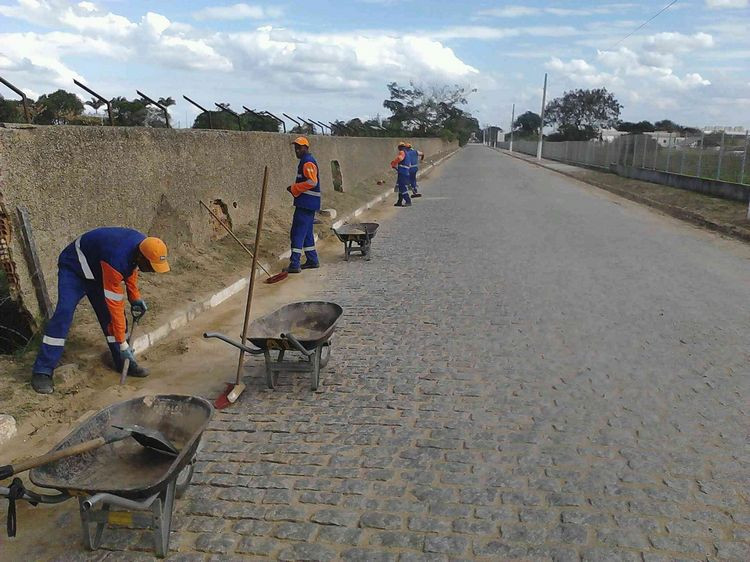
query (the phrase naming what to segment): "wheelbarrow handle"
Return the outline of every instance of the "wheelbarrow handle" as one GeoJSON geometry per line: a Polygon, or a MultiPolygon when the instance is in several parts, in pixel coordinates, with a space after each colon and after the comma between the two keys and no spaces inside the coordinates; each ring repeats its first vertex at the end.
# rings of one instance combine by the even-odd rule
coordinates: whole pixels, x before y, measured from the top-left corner
{"type": "Polygon", "coordinates": [[[258,355],[263,353],[263,350],[259,349],[251,348],[237,341],[231,339],[223,334],[215,332],[207,332],[203,334],[203,337],[207,339],[214,338],[219,339],[247,353],[254,355],[258,355]]]}
{"type": "Polygon", "coordinates": [[[288,341],[295,349],[303,354],[308,357],[313,355],[314,351],[310,351],[305,348],[291,333],[282,333],[280,336],[282,339],[288,341]]]}

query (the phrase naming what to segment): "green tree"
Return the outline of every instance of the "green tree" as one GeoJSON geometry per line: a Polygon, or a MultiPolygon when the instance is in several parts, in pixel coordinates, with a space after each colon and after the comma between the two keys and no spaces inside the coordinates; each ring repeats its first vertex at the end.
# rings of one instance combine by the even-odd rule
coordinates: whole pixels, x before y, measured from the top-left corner
{"type": "Polygon", "coordinates": [[[19,123],[24,122],[23,110],[21,103],[14,100],[7,100],[0,94],[0,123],[4,122],[9,123],[19,123]]]}
{"type": "Polygon", "coordinates": [[[149,112],[146,103],[140,99],[129,100],[123,97],[116,97],[111,102],[113,112],[114,122],[116,126],[145,126],[148,118],[149,120],[149,112]]]}
{"type": "Polygon", "coordinates": [[[529,138],[538,134],[541,126],[541,117],[537,114],[531,111],[527,111],[522,114],[514,121],[513,126],[514,135],[521,139],[525,138],[529,138]]]}
{"type": "MultiPolygon", "coordinates": [[[[249,112],[245,112],[239,115],[243,131],[260,131],[279,132],[279,123],[270,116],[262,115],[255,115],[249,112]]],[[[211,124],[214,129],[238,130],[239,126],[236,117],[224,111],[210,111],[211,124]]],[[[192,128],[199,129],[209,129],[209,124],[208,113],[205,112],[198,115],[194,121],[192,128]]],[[[229,107],[225,102],[224,106],[229,107]]]]}
{"type": "Polygon", "coordinates": [[[459,107],[466,104],[468,94],[477,90],[470,90],[457,86],[448,86],[434,87],[427,89],[411,83],[408,87],[401,86],[394,82],[387,84],[390,96],[382,105],[392,113],[388,121],[388,132],[398,131],[411,136],[441,136],[446,129],[452,131],[453,135],[464,145],[472,133],[480,131],[478,121],[459,107]]]}
{"type": "Polygon", "coordinates": [[[544,125],[555,125],[559,134],[563,136],[563,140],[588,140],[597,136],[599,129],[606,127],[612,127],[619,122],[619,117],[622,106],[613,95],[604,88],[588,90],[579,89],[566,92],[560,97],[553,100],[546,106],[544,125]]]}
{"type": "Polygon", "coordinates": [[[646,132],[653,132],[657,129],[651,122],[647,121],[641,121],[637,123],[631,122],[621,122],[616,125],[616,128],[618,131],[625,132],[632,134],[642,134],[646,132]]]}
{"type": "Polygon", "coordinates": [[[47,125],[66,124],[71,120],[82,114],[84,109],[83,102],[74,94],[60,89],[50,94],[43,95],[37,100],[36,105],[38,112],[34,118],[34,123],[47,125]]]}

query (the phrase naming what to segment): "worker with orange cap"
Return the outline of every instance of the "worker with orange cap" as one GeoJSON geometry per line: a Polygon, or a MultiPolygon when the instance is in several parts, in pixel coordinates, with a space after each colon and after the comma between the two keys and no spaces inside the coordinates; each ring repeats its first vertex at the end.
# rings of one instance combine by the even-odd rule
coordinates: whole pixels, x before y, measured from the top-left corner
{"type": "Polygon", "coordinates": [[[284,270],[290,273],[298,273],[303,269],[312,269],[320,267],[319,260],[315,247],[314,232],[315,213],[321,209],[321,193],[319,177],[319,169],[316,161],[310,152],[310,143],[306,137],[300,136],[293,141],[295,156],[299,159],[295,183],[286,188],[294,198],[295,209],[290,233],[291,247],[290,265],[284,270]],[[307,259],[304,264],[300,264],[303,251],[307,259]]]}
{"type": "Polygon", "coordinates": [[[402,207],[403,206],[411,206],[411,200],[408,191],[408,187],[410,180],[409,171],[411,166],[410,163],[406,141],[400,141],[397,148],[399,152],[395,159],[391,162],[391,167],[397,171],[397,182],[394,190],[398,192],[398,198],[397,202],[394,206],[402,207]]]}
{"type": "Polygon", "coordinates": [[[82,235],[64,249],[58,258],[58,300],[54,314],[46,326],[40,349],[32,369],[32,386],[36,392],[44,394],[52,393],[54,389],[52,378],[54,370],[62,355],[66,337],[71,325],[76,307],[83,296],[87,296],[96,314],[110,349],[116,370],[121,371],[127,358],[130,362],[127,375],[139,377],[148,376],[148,371],[136,363],[132,349],[126,338],[125,297],[130,303],[134,316],[142,316],[148,310],[137,287],[138,271],[164,273],[171,269],[167,261],[167,247],[160,238],[148,237],[133,229],[114,227],[96,228],[82,235]],[[127,294],[121,290],[124,282],[127,294]]]}

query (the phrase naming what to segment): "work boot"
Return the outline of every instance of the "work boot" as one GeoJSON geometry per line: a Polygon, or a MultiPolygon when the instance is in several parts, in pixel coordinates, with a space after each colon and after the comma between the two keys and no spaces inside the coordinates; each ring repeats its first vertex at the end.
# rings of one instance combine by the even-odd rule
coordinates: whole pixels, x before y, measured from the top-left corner
{"type": "Polygon", "coordinates": [[[412,203],[410,202],[408,202],[403,205],[405,207],[411,207],[412,205],[412,203]]]}
{"type": "Polygon", "coordinates": [[[40,394],[52,394],[54,391],[54,386],[52,376],[46,374],[40,373],[33,373],[31,381],[31,385],[36,392],[40,394]]]}
{"type": "Polygon", "coordinates": [[[292,274],[300,273],[301,271],[301,267],[299,266],[294,266],[290,265],[282,269],[282,271],[292,274]]]}
{"type": "Polygon", "coordinates": [[[312,262],[306,261],[305,263],[301,265],[301,269],[303,270],[308,269],[315,269],[320,268],[320,263],[318,262],[312,262]]]}
{"type": "Polygon", "coordinates": [[[149,376],[149,371],[147,368],[139,366],[138,364],[130,362],[128,369],[128,376],[139,378],[144,378],[149,376]]]}

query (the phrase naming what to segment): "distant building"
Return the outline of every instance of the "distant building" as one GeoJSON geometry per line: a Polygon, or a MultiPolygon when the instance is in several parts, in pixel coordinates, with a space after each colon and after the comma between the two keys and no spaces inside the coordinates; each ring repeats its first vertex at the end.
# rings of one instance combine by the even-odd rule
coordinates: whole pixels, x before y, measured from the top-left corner
{"type": "Polygon", "coordinates": [[[686,142],[686,137],[681,136],[677,133],[665,131],[645,132],[644,134],[652,138],[657,142],[659,146],[665,147],[681,145],[686,142]]]}
{"type": "Polygon", "coordinates": [[[602,142],[612,142],[616,140],[622,136],[629,134],[623,131],[619,131],[615,129],[600,129],[600,138],[602,142]]]}
{"type": "Polygon", "coordinates": [[[747,134],[747,129],[741,126],[728,127],[726,126],[706,126],[701,129],[705,134],[719,133],[723,132],[727,135],[732,136],[743,136],[747,134]]]}

